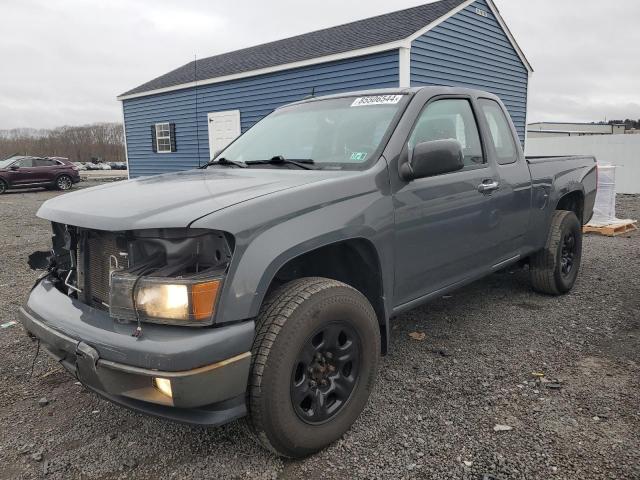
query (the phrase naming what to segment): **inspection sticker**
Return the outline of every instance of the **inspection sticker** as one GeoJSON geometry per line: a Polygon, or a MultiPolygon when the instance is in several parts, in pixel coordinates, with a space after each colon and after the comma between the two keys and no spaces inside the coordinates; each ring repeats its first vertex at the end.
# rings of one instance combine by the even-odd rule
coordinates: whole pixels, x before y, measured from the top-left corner
{"type": "Polygon", "coordinates": [[[380,96],[375,96],[359,97],[353,102],[351,106],[354,107],[372,105],[382,105],[395,104],[399,103],[403,96],[401,95],[378,95],[380,96]]]}

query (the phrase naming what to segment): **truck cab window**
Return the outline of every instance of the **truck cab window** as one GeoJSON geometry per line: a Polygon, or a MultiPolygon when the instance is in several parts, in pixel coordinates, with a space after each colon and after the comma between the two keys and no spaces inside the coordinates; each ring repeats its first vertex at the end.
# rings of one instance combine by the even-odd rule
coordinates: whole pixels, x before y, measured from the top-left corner
{"type": "Polygon", "coordinates": [[[417,144],[436,140],[453,139],[458,140],[463,148],[465,168],[472,168],[485,163],[480,140],[477,124],[469,101],[465,99],[446,99],[431,103],[423,110],[409,139],[409,148],[413,149],[417,144]]]}
{"type": "Polygon", "coordinates": [[[503,111],[498,103],[492,100],[486,99],[480,99],[479,102],[481,109],[489,127],[490,133],[490,140],[493,144],[497,157],[498,164],[503,165],[514,163],[517,161],[517,151],[512,132],[506,117],[503,111]]]}

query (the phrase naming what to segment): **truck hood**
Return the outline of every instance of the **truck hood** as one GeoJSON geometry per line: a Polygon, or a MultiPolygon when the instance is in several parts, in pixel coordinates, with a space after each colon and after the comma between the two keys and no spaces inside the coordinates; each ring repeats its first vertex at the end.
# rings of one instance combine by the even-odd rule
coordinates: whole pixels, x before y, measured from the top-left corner
{"type": "Polygon", "coordinates": [[[185,228],[201,217],[246,201],[277,192],[336,177],[347,172],[319,170],[259,169],[210,168],[123,181],[80,190],[51,199],[43,204],[37,214],[41,218],[60,223],[98,230],[116,231],[157,228],[185,228]]]}

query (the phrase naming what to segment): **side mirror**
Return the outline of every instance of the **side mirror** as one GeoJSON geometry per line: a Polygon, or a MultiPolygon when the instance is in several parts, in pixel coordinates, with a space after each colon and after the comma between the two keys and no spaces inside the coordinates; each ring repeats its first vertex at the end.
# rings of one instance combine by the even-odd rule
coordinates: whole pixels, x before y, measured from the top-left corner
{"type": "Polygon", "coordinates": [[[19,169],[20,167],[17,165],[12,165],[11,167],[10,165],[10,170],[15,171],[19,169]]]}
{"type": "Polygon", "coordinates": [[[458,171],[464,168],[464,157],[462,147],[459,141],[451,139],[446,140],[437,140],[420,143],[415,146],[408,162],[402,165],[400,172],[402,177],[406,180],[410,180],[434,176],[452,172],[458,171]]]}

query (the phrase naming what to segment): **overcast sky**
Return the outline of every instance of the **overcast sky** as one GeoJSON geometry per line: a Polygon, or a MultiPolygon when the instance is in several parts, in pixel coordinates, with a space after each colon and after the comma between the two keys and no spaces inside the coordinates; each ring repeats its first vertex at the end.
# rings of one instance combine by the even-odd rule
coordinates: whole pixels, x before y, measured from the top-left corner
{"type": "MultiPolygon", "coordinates": [[[[0,0],[0,129],[20,127],[44,128],[122,119],[117,95],[189,61],[196,55],[200,58],[420,4],[427,0],[330,0],[304,2],[299,0],[251,0],[219,2],[207,0],[0,0]]],[[[640,43],[640,0],[496,0],[497,5],[535,70],[530,88],[529,120],[589,121],[617,118],[640,118],[640,64],[638,50],[640,43]]]]}

